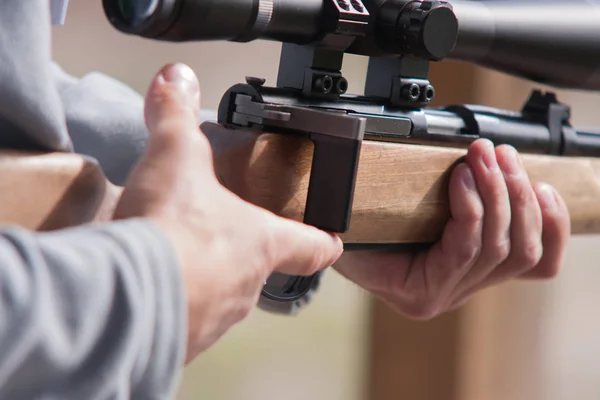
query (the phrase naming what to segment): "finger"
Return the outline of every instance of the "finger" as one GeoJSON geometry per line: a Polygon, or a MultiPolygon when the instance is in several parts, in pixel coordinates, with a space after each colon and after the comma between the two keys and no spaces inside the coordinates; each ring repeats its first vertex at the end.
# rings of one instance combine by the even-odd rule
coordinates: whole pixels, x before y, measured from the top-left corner
{"type": "Polygon", "coordinates": [[[475,260],[481,245],[481,235],[483,212],[483,206],[477,191],[474,177],[468,166],[464,163],[458,165],[451,174],[449,185],[449,200],[451,217],[445,228],[441,239],[428,252],[414,253],[398,253],[385,252],[373,254],[364,252],[344,254],[335,268],[345,277],[374,292],[393,294],[399,300],[406,294],[406,300],[412,299],[421,302],[432,302],[434,297],[443,296],[443,286],[453,287],[455,282],[461,279],[468,269],[468,265],[475,260]]]}
{"type": "Polygon", "coordinates": [[[523,278],[542,279],[553,278],[558,274],[564,261],[565,254],[571,231],[571,223],[568,209],[559,193],[549,185],[541,183],[535,186],[535,192],[542,210],[543,228],[542,238],[543,250],[543,254],[541,260],[533,269],[522,275],[523,278]]]}
{"type": "Polygon", "coordinates": [[[202,157],[202,154],[197,154],[197,141],[201,141],[204,136],[199,134],[200,94],[200,89],[198,80],[192,69],[183,64],[171,64],[164,67],[155,77],[150,86],[146,95],[144,112],[147,127],[150,134],[148,150],[155,162],[162,160],[171,164],[174,158],[180,159],[189,156],[202,157]]]}
{"type": "Polygon", "coordinates": [[[357,251],[355,252],[345,252],[336,263],[334,267],[341,275],[365,289],[378,294],[384,294],[390,292],[398,292],[402,289],[398,283],[394,286],[399,290],[390,290],[390,282],[393,281],[402,283],[406,281],[406,276],[411,271],[410,267],[413,263],[416,254],[411,252],[395,252],[383,251],[379,252],[369,251],[357,251]]]}
{"type": "Polygon", "coordinates": [[[341,274],[374,293],[405,315],[415,318],[428,319],[438,314],[450,298],[453,288],[467,272],[476,259],[481,247],[481,234],[483,227],[483,204],[478,194],[474,177],[469,167],[464,163],[458,165],[451,174],[449,185],[449,194],[451,218],[444,231],[441,239],[428,252],[399,254],[383,253],[375,255],[361,254],[345,254],[336,268],[341,274]]]}
{"type": "Polygon", "coordinates": [[[510,234],[511,214],[508,190],[506,183],[498,162],[493,144],[488,140],[478,140],[471,145],[467,154],[466,161],[472,169],[477,183],[478,190],[484,205],[484,223],[482,237],[482,250],[477,262],[456,288],[456,293],[461,293],[476,285],[496,267],[508,257],[510,250],[510,234]]]}
{"type": "Polygon", "coordinates": [[[152,129],[153,135],[170,134],[170,130],[162,129],[165,121],[171,121],[177,128],[187,128],[198,125],[198,115],[200,111],[200,89],[198,80],[192,69],[184,64],[168,64],[154,78],[147,92],[145,99],[145,117],[148,127],[152,129]]]}
{"type": "MultiPolygon", "coordinates": [[[[558,192],[550,186],[546,184],[538,184],[534,186],[534,191],[541,210],[542,226],[541,240],[543,253],[540,260],[533,268],[515,277],[527,279],[542,279],[553,278],[558,274],[563,263],[567,244],[570,237],[570,221],[568,209],[558,192]]],[[[500,275],[492,279],[488,279],[481,284],[472,288],[456,299],[451,309],[459,308],[467,302],[469,298],[477,292],[506,280],[506,275],[500,275]]],[[[515,276],[514,272],[510,277],[515,276]]]]}
{"type": "Polygon", "coordinates": [[[496,149],[497,159],[505,180],[509,195],[511,211],[511,224],[510,228],[511,246],[510,254],[506,260],[486,276],[481,276],[481,280],[476,282],[471,286],[463,287],[461,292],[456,294],[454,307],[458,307],[462,304],[474,293],[522,274],[537,265],[542,255],[542,215],[538,200],[517,151],[511,146],[502,145],[496,149]]]}
{"type": "Polygon", "coordinates": [[[337,235],[325,232],[306,224],[275,216],[271,216],[267,230],[269,248],[267,252],[270,256],[271,270],[292,275],[308,276],[333,265],[343,253],[343,245],[341,240],[337,235]]]}
{"type": "Polygon", "coordinates": [[[148,215],[165,205],[169,198],[180,189],[189,187],[190,171],[193,160],[194,178],[209,177],[213,170],[208,143],[202,145],[202,136],[197,123],[200,107],[200,93],[198,81],[189,67],[181,64],[165,66],[154,78],[146,95],[144,112],[149,135],[149,141],[146,150],[130,174],[125,189],[114,214],[114,218],[121,218],[134,215],[148,215]],[[206,163],[202,166],[203,152],[206,163]],[[161,190],[156,190],[158,181],[161,190]],[[141,204],[140,197],[144,199],[141,204]]]}
{"type": "MultiPolygon", "coordinates": [[[[504,263],[494,270],[486,279],[492,284],[521,275],[538,264],[542,256],[542,212],[535,192],[516,150],[511,146],[499,146],[497,150],[498,159],[505,178],[510,199],[511,213],[511,249],[510,254],[504,263]]],[[[481,284],[486,285],[487,281],[481,284]]]]}
{"type": "MultiPolygon", "coordinates": [[[[449,187],[449,195],[451,218],[444,230],[441,240],[432,247],[423,260],[423,265],[418,268],[413,268],[413,275],[421,274],[427,290],[429,299],[439,305],[448,298],[456,285],[468,272],[478,258],[482,247],[482,231],[484,227],[484,207],[483,202],[478,192],[474,174],[468,165],[463,163],[456,167],[451,177],[449,187]],[[420,269],[424,269],[421,273],[420,269]]],[[[410,290],[416,286],[410,282],[417,278],[408,277],[407,282],[410,290]]]]}

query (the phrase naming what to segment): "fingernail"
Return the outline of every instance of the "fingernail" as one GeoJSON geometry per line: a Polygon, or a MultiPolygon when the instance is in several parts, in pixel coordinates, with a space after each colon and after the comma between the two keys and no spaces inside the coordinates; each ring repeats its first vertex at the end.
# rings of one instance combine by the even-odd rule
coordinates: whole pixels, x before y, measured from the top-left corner
{"type": "Polygon", "coordinates": [[[522,164],[519,156],[515,148],[511,146],[504,147],[502,155],[503,166],[506,173],[515,175],[521,173],[522,169],[522,164]]]}
{"type": "Polygon", "coordinates": [[[473,173],[472,172],[470,168],[466,165],[464,165],[464,170],[462,176],[462,180],[465,187],[469,190],[476,191],[476,184],[473,173]]]}
{"type": "Polygon", "coordinates": [[[486,140],[485,143],[485,147],[484,152],[482,157],[484,163],[489,170],[494,170],[498,169],[498,164],[497,160],[494,146],[492,142],[486,140]]]}
{"type": "Polygon", "coordinates": [[[184,64],[178,63],[169,65],[163,69],[162,74],[165,81],[176,85],[177,89],[186,95],[192,98],[195,98],[199,96],[199,83],[192,69],[184,64]]]}
{"type": "Polygon", "coordinates": [[[541,207],[544,209],[552,211],[556,210],[558,205],[556,201],[554,190],[550,185],[546,184],[541,184],[538,188],[538,196],[541,207]]]}

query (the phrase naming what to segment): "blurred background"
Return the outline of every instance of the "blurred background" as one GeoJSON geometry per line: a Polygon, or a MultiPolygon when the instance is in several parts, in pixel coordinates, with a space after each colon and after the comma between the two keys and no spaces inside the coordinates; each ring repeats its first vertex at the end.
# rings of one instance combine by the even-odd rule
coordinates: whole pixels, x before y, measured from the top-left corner
{"type": "MultiPolygon", "coordinates": [[[[246,400],[282,399],[397,400],[595,400],[600,399],[600,317],[600,267],[600,237],[573,237],[563,272],[557,280],[543,283],[510,283],[481,293],[462,309],[429,322],[411,322],[389,311],[386,307],[331,271],[326,275],[319,294],[310,307],[295,318],[275,316],[258,311],[234,329],[185,371],[177,399],[246,400]]],[[[225,91],[248,75],[267,78],[267,84],[274,84],[278,65],[280,44],[260,42],[245,45],[229,43],[173,44],[153,42],[116,33],[105,20],[100,1],[71,1],[66,25],[54,30],[53,45],[54,59],[70,73],[79,76],[95,71],[103,72],[124,82],[143,94],[152,77],[164,64],[175,61],[187,63],[197,72],[202,88],[204,109],[214,109],[225,91]]],[[[505,75],[458,63],[444,62],[434,67],[432,78],[441,102],[469,102],[514,109],[521,107],[533,85],[505,75]]],[[[600,95],[559,91],[560,100],[573,106],[573,121],[580,126],[600,124],[600,95]]],[[[343,71],[350,83],[349,93],[362,93],[367,59],[347,55],[343,71]]]]}

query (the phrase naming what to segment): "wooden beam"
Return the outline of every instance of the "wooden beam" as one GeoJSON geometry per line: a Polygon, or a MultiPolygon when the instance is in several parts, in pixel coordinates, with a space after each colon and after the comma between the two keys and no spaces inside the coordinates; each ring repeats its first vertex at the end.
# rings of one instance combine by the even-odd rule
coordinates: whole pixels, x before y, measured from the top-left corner
{"type": "MultiPolygon", "coordinates": [[[[427,322],[418,322],[404,318],[391,310],[383,303],[373,299],[371,319],[370,342],[370,378],[368,388],[369,400],[459,400],[459,369],[461,353],[461,330],[464,311],[449,313],[427,322]]],[[[480,70],[466,63],[444,61],[433,65],[430,74],[430,80],[436,88],[436,98],[435,105],[472,103],[477,101],[480,70]]]]}

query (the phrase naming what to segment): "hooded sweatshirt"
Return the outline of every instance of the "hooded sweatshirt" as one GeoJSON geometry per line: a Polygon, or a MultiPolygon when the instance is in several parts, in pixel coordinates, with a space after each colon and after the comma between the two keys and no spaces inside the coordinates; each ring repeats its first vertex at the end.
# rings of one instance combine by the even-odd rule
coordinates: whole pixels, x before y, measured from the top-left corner
{"type": "MultiPolygon", "coordinates": [[[[185,294],[179,266],[172,248],[160,230],[146,219],[134,219],[43,233],[32,232],[13,226],[0,226],[0,399],[84,400],[117,399],[172,399],[185,355],[187,328],[185,294]]],[[[118,185],[123,184],[132,167],[144,150],[147,134],[143,118],[143,97],[126,86],[101,74],[91,74],[79,79],[69,76],[51,61],[51,24],[49,0],[1,0],[0,5],[0,148],[19,148],[80,153],[98,160],[108,179],[118,185]]]]}

